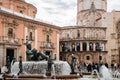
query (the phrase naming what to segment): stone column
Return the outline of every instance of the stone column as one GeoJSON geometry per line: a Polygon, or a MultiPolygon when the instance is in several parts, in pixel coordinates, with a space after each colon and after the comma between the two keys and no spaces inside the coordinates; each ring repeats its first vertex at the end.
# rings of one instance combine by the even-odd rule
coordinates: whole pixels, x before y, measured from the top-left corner
{"type": "Polygon", "coordinates": [[[104,43],[104,51],[106,51],[106,43],[104,43]]]}
{"type": "Polygon", "coordinates": [[[29,28],[25,27],[25,34],[24,38],[25,40],[24,41],[26,42],[26,36],[28,36],[28,29],[29,28]]]}
{"type": "Polygon", "coordinates": [[[77,51],[76,46],[77,44],[75,42],[75,51],[77,51]]]}
{"type": "Polygon", "coordinates": [[[96,51],[95,44],[94,42],[93,45],[93,51],[96,51]]]}
{"type": "MultiPolygon", "coordinates": [[[[29,28],[25,27],[25,33],[24,40],[26,43],[26,36],[28,36],[28,29],[29,28]]],[[[26,60],[26,53],[24,54],[25,58],[25,62],[26,60]]],[[[25,53],[26,51],[26,45],[25,47],[25,53]]],[[[21,55],[20,54],[20,56],[21,56],[21,55]]]]}
{"type": "Polygon", "coordinates": [[[38,40],[38,33],[36,28],[35,30],[35,48],[38,49],[38,44],[37,46],[38,42],[37,43],[38,40]]]}
{"type": "Polygon", "coordinates": [[[60,46],[60,52],[62,52],[62,45],[60,43],[59,48],[60,46]]]}
{"type": "Polygon", "coordinates": [[[72,51],[71,47],[71,43],[69,43],[70,52],[71,51],[72,51]]]}
{"type": "Polygon", "coordinates": [[[19,60],[19,56],[21,56],[20,53],[20,48],[17,48],[17,52],[16,55],[17,53],[16,60],[18,61],[19,60]]]}
{"type": "Polygon", "coordinates": [[[0,67],[3,66],[3,58],[4,60],[3,53],[3,46],[1,44],[0,49],[0,67]]]}
{"type": "Polygon", "coordinates": [[[83,46],[81,41],[80,44],[80,51],[83,51],[83,46]]]}
{"type": "Polygon", "coordinates": [[[80,48],[79,48],[81,52],[81,43],[79,43],[80,48]]]}
{"type": "Polygon", "coordinates": [[[99,42],[99,47],[101,51],[102,49],[102,44],[103,43],[99,42]]]}
{"type": "Polygon", "coordinates": [[[87,51],[89,51],[89,42],[87,42],[87,51]]]}
{"type": "Polygon", "coordinates": [[[59,33],[57,33],[57,44],[56,48],[57,52],[56,56],[56,60],[59,61],[59,33]]]}
{"type": "Polygon", "coordinates": [[[6,49],[4,45],[3,48],[3,57],[2,55],[3,59],[3,63],[5,66],[6,62],[6,49]]]}

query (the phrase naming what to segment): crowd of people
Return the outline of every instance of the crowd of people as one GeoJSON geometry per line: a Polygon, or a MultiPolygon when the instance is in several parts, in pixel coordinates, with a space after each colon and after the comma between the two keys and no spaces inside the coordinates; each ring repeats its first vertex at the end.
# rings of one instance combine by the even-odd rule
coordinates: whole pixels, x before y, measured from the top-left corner
{"type": "Polygon", "coordinates": [[[108,68],[110,68],[115,71],[115,70],[120,69],[120,68],[119,64],[111,64],[111,66],[107,64],[109,63],[103,63],[105,64],[101,63],[102,64],[96,63],[89,63],[81,62],[77,65],[80,72],[91,72],[95,69],[99,72],[100,67],[103,65],[104,65],[108,68]]]}
{"type": "Polygon", "coordinates": [[[97,70],[97,72],[100,72],[100,70],[99,70],[102,65],[105,65],[105,67],[112,70],[113,71],[114,71],[118,70],[120,73],[120,65],[116,63],[115,65],[115,63],[110,65],[107,64],[109,63],[93,63],[95,62],[91,63],[79,62],[79,61],[73,53],[71,56],[71,61],[70,66],[73,73],[82,72],[87,72],[91,73],[93,70],[97,70]]]}

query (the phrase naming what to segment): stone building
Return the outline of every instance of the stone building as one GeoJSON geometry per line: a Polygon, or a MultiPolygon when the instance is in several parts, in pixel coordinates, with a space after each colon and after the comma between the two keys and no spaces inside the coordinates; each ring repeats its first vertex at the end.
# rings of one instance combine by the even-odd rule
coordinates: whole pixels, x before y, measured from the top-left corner
{"type": "Polygon", "coordinates": [[[37,8],[35,7],[31,4],[27,3],[23,0],[0,0],[0,66],[2,66],[6,64],[6,57],[9,56],[11,61],[14,56],[18,61],[20,55],[21,56],[23,57],[23,61],[26,61],[26,42],[31,42],[32,44],[32,48],[36,48],[39,51],[46,51],[46,54],[49,55],[56,55],[57,60],[59,60],[59,31],[60,27],[50,24],[40,21],[36,19],[35,20],[35,16],[37,12],[37,8]]]}
{"type": "Polygon", "coordinates": [[[56,54],[56,59],[59,60],[66,60],[69,62],[71,58],[71,54],[75,54],[79,62],[92,63],[92,62],[99,63],[109,63],[109,66],[112,62],[114,64],[120,62],[120,15],[120,11],[117,11],[107,12],[107,0],[77,0],[77,25],[75,26],[69,26],[61,27],[43,22],[36,19],[35,18],[38,9],[31,4],[25,2],[25,0],[0,0],[0,66],[2,66],[6,64],[6,57],[9,56],[11,61],[14,56],[18,61],[19,58],[17,57],[21,56],[23,57],[23,61],[26,61],[26,42],[31,42],[32,44],[32,48],[35,48],[40,51],[46,51],[46,54],[55,56],[56,54]]]}
{"type": "Polygon", "coordinates": [[[92,63],[109,63],[109,65],[113,63],[113,64],[118,63],[120,62],[120,43],[119,36],[120,18],[120,11],[117,11],[107,12],[107,0],[77,0],[77,26],[66,26],[61,28],[60,41],[60,59],[70,61],[71,57],[71,54],[75,54],[79,62],[92,63]]]}

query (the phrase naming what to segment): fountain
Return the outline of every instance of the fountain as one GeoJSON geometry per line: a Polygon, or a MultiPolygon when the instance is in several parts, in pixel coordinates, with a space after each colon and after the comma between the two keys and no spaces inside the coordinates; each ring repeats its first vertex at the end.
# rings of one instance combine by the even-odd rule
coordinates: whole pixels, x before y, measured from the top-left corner
{"type": "Polygon", "coordinates": [[[108,67],[107,69],[105,65],[102,65],[100,68],[100,73],[101,73],[104,80],[113,80],[112,75],[108,69],[108,67]]]}
{"type": "Polygon", "coordinates": [[[92,72],[92,75],[95,79],[97,76],[98,80],[100,80],[100,76],[97,70],[95,68],[92,72]]]}
{"type": "MultiPolygon", "coordinates": [[[[100,68],[100,72],[99,72],[95,69],[93,70],[91,75],[86,75],[88,76],[84,75],[83,78],[79,79],[82,80],[119,80],[119,78],[113,78],[111,73],[109,69],[104,65],[103,64],[100,68]]],[[[119,74],[117,71],[115,72],[119,74]]],[[[115,73],[114,72],[114,74],[115,74],[115,73]]]]}
{"type": "Polygon", "coordinates": [[[113,74],[113,77],[116,78],[120,78],[120,73],[117,69],[113,74]]]}
{"type": "MultiPolygon", "coordinates": [[[[29,74],[27,75],[31,74],[34,74],[45,75],[45,74],[47,70],[47,61],[40,61],[36,62],[33,61],[29,62],[22,62],[23,68],[22,66],[23,70],[23,74],[27,74],[25,75],[29,74]]],[[[59,61],[58,63],[58,61],[54,61],[54,67],[56,76],[57,75],[69,75],[71,71],[70,67],[68,63],[64,61],[63,63],[63,61],[59,61]]],[[[13,66],[11,68],[11,72],[12,74],[16,74],[19,73],[19,62],[15,62],[13,66]]],[[[53,73],[53,70],[52,71],[53,73]]]]}
{"type": "Polygon", "coordinates": [[[4,74],[5,79],[6,78],[8,78],[17,79],[15,78],[20,79],[18,78],[26,79],[30,78],[35,79],[33,78],[44,79],[77,79],[81,77],[78,75],[69,74],[71,73],[71,69],[69,64],[65,61],[52,61],[54,62],[50,65],[49,65],[49,61],[30,61],[22,62],[22,57],[18,57],[20,58],[19,62],[14,62],[14,65],[12,62],[11,69],[11,73],[7,74],[4,74]],[[52,69],[47,69],[51,67],[47,67],[50,66],[52,67],[50,68],[52,69]],[[50,74],[48,74],[49,72],[50,70],[50,74]]]}
{"type": "Polygon", "coordinates": [[[30,43],[26,43],[26,46],[27,50],[26,48],[27,60],[29,61],[23,62],[22,61],[22,57],[19,57],[19,62],[13,62],[15,63],[10,66],[11,68],[11,74],[10,72],[7,76],[6,74],[5,77],[16,78],[14,77],[21,78],[32,78],[47,79],[55,79],[53,78],[60,79],[74,79],[72,78],[76,79],[80,77],[79,75],[75,75],[73,74],[74,72],[74,64],[72,64],[72,74],[70,74],[71,72],[71,68],[69,64],[65,61],[56,61],[53,59],[51,59],[51,55],[49,55],[49,56],[45,54],[45,51],[39,52],[34,48],[32,50],[31,45],[30,43]],[[45,61],[42,61],[43,60],[45,61]]]}

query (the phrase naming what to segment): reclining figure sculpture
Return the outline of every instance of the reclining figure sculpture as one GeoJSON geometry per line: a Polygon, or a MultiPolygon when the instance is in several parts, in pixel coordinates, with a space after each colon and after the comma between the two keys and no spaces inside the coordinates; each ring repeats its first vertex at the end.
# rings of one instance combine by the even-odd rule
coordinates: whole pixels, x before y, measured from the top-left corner
{"type": "Polygon", "coordinates": [[[35,61],[48,60],[49,57],[45,54],[45,51],[43,51],[41,52],[34,48],[32,49],[31,45],[32,44],[27,42],[26,44],[26,48],[27,60],[30,61],[35,61]]]}

